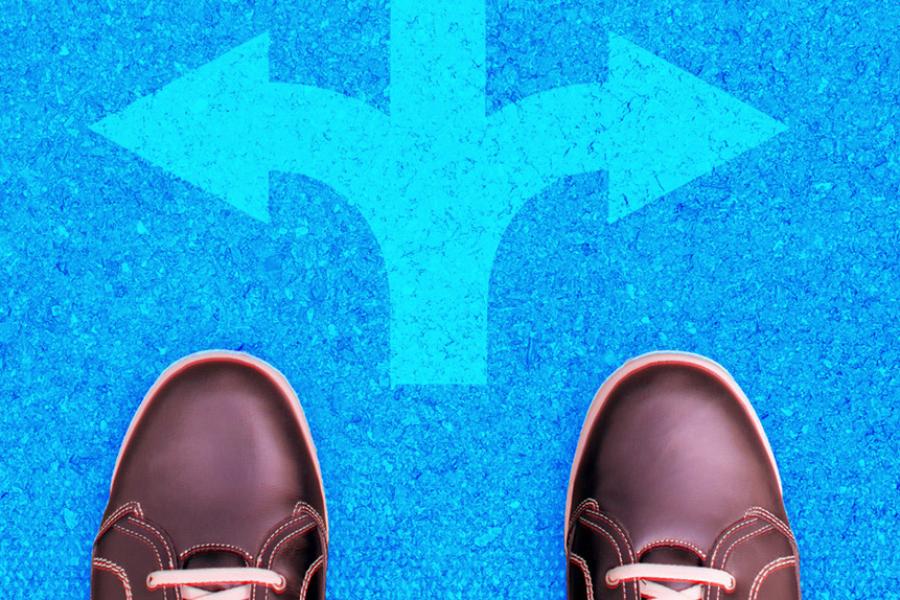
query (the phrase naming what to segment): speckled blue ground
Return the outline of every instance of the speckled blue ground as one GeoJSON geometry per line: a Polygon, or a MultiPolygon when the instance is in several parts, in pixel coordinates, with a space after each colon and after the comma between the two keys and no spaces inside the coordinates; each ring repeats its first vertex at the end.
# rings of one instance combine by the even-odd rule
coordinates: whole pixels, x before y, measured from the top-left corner
{"type": "Polygon", "coordinates": [[[259,223],[87,130],[89,125],[262,31],[272,31],[273,78],[322,85],[387,106],[388,7],[374,2],[318,3],[294,6],[161,4],[5,7],[0,15],[0,368],[0,591],[4,597],[87,598],[90,551],[118,445],[143,393],[168,362],[205,346],[245,349],[280,366],[299,390],[318,443],[331,511],[333,543],[328,584],[333,598],[564,598],[562,535],[565,483],[581,420],[597,385],[625,358],[653,348],[681,348],[711,355],[731,369],[759,410],[781,465],[788,507],[802,550],[804,588],[808,598],[896,598],[900,483],[900,324],[900,151],[900,7],[891,2],[727,3],[488,2],[489,110],[549,86],[604,79],[606,32],[616,32],[786,123],[789,131],[621,221],[608,226],[602,197],[605,175],[570,178],[530,201],[507,230],[494,266],[490,294],[488,387],[390,387],[388,379],[388,295],[383,263],[368,226],[355,209],[327,188],[299,177],[279,175],[272,180],[272,224],[259,223]]]}

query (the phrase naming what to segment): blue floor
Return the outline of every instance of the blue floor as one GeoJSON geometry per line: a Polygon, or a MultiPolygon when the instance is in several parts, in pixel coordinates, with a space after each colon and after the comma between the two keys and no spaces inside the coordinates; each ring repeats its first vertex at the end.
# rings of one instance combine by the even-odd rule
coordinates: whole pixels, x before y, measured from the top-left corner
{"type": "Polygon", "coordinates": [[[388,109],[389,10],[386,2],[327,3],[321,0],[293,6],[118,4],[89,7],[5,7],[0,19],[0,361],[0,592],[5,597],[88,598],[90,545],[100,518],[118,445],[143,393],[166,365],[190,351],[212,347],[248,350],[277,365],[300,393],[320,453],[333,530],[328,589],[332,598],[564,598],[562,535],[566,481],[581,421],[598,384],[627,357],[657,348],[698,351],[722,362],[742,385],[762,417],[781,468],[789,514],[799,540],[807,598],[896,598],[900,479],[900,149],[900,6],[888,2],[724,3],[487,2],[487,111],[546,88],[605,79],[607,34],[613,31],[786,124],[785,132],[613,224],[607,222],[605,173],[564,178],[527,202],[505,231],[492,271],[489,290],[487,386],[391,385],[388,280],[379,246],[358,209],[331,189],[298,175],[272,174],[268,224],[251,217],[89,130],[91,124],[266,30],[272,32],[272,78],[331,88],[388,109]]]}

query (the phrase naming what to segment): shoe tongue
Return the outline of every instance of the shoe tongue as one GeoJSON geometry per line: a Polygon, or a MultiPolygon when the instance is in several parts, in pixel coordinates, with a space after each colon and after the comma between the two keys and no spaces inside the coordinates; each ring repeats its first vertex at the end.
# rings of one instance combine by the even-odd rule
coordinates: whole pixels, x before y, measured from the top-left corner
{"type": "MultiPolygon", "coordinates": [[[[687,566],[702,566],[702,561],[696,554],[691,551],[681,547],[665,546],[658,546],[644,553],[640,562],[657,564],[687,566]]],[[[693,584],[688,583],[666,582],[665,585],[675,590],[683,590],[692,586],[693,584]]]]}
{"type": "Polygon", "coordinates": [[[684,548],[672,546],[658,546],[644,553],[640,562],[647,563],[692,566],[702,566],[702,560],[693,552],[684,548]]]}
{"type": "MultiPolygon", "coordinates": [[[[198,552],[193,554],[184,562],[183,569],[227,568],[234,567],[243,567],[247,566],[246,561],[238,555],[232,552],[216,550],[198,552]]],[[[231,585],[210,585],[201,587],[208,592],[220,592],[235,586],[231,585]]]]}
{"type": "Polygon", "coordinates": [[[237,554],[228,551],[212,550],[211,551],[199,552],[192,555],[184,562],[183,569],[227,568],[234,567],[243,567],[247,566],[245,560],[237,554]]]}

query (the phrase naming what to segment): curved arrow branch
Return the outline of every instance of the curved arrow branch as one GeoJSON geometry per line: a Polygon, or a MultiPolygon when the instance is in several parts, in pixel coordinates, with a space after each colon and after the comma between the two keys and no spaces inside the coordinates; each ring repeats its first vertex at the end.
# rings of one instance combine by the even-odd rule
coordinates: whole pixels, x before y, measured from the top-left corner
{"type": "Polygon", "coordinates": [[[608,124],[617,117],[618,107],[602,86],[590,84],[563,87],[537,93],[506,106],[489,117],[486,139],[486,149],[498,175],[509,187],[509,193],[524,200],[532,196],[554,180],[564,176],[597,171],[605,168],[608,124]]]}
{"type": "Polygon", "coordinates": [[[327,184],[350,201],[360,200],[371,180],[368,174],[371,170],[382,171],[385,158],[390,153],[385,150],[392,129],[387,115],[369,105],[336,92],[315,87],[281,83],[271,83],[271,110],[259,115],[259,122],[253,125],[257,131],[272,132],[272,137],[263,136],[263,153],[258,159],[268,162],[270,170],[298,173],[327,184]]]}
{"type": "Polygon", "coordinates": [[[91,127],[96,131],[188,181],[219,196],[236,207],[261,220],[268,221],[269,172],[291,171],[322,181],[350,199],[362,188],[359,161],[378,161],[382,155],[377,146],[389,133],[388,117],[367,104],[332,91],[309,86],[269,81],[269,36],[264,33],[166,86],[159,92],[136,101],[121,112],[110,115],[91,127]]]}

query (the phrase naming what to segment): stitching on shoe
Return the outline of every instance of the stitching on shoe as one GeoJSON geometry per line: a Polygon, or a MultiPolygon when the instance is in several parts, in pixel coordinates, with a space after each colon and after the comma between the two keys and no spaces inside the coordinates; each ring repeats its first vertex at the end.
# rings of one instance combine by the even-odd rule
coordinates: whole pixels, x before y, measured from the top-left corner
{"type": "MultiPolygon", "coordinates": [[[[594,499],[588,499],[582,503],[584,512],[593,516],[598,517],[613,527],[622,538],[622,542],[628,553],[629,559],[632,564],[635,562],[635,556],[630,539],[621,526],[610,516],[601,509],[599,503],[594,499]]],[[[641,598],[639,582],[633,580],[632,584],[636,600],[641,598]]],[[[627,586],[625,584],[623,591],[627,586]]]]}
{"type": "MultiPolygon", "coordinates": [[[[605,529],[603,525],[599,523],[595,523],[581,516],[578,521],[590,529],[601,534],[608,539],[616,552],[620,566],[624,565],[623,555],[619,543],[611,533],[605,529]]],[[[622,585],[622,595],[624,600],[627,600],[627,596],[626,585],[622,585]]],[[[637,583],[635,581],[635,587],[637,587],[637,583]]]]}
{"type": "Polygon", "coordinates": [[[755,506],[748,510],[748,514],[754,514],[769,522],[781,531],[785,536],[796,560],[797,567],[795,570],[795,577],[798,596],[799,597],[801,590],[799,564],[799,548],[793,532],[788,524],[770,511],[760,506],[755,506]]]}
{"type": "MultiPolygon", "coordinates": [[[[628,552],[629,559],[631,563],[635,563],[635,555],[629,538],[622,527],[611,517],[599,509],[597,512],[592,514],[602,519],[614,528],[622,538],[624,546],[628,552]]],[[[641,595],[638,582],[634,580],[633,585],[636,600],[639,599],[641,595]]]]}
{"type": "MultiPolygon", "coordinates": [[[[592,597],[593,594],[593,581],[587,563],[584,558],[573,552],[570,547],[572,538],[583,515],[589,508],[599,512],[599,504],[592,498],[586,498],[572,511],[568,528],[569,533],[566,541],[567,555],[576,557],[581,560],[583,564],[582,568],[585,569],[585,574],[590,581],[588,588],[592,597]]],[[[616,544],[616,552],[620,551],[616,544]]],[[[625,586],[623,586],[623,596],[625,592],[625,586]]]]}
{"type": "Polygon", "coordinates": [[[279,551],[284,544],[290,540],[298,536],[308,532],[314,528],[314,524],[310,523],[301,528],[293,531],[278,542],[271,553],[267,562],[267,567],[271,567],[279,551]]]}
{"type": "Polygon", "coordinates": [[[322,550],[323,564],[323,578],[327,574],[328,552],[328,546],[329,542],[327,524],[324,519],[314,507],[303,501],[299,501],[295,506],[295,511],[301,512],[305,511],[317,524],[317,532],[322,550]]]}
{"type": "MultiPolygon", "coordinates": [[[[765,522],[762,526],[746,534],[732,542],[731,544],[723,554],[721,560],[721,567],[724,569],[730,556],[739,545],[751,539],[769,532],[777,531],[775,527],[765,522]]],[[[721,588],[717,587],[715,590],[715,600],[719,600],[721,597],[721,588]]]]}
{"type": "Polygon", "coordinates": [[[623,529],[610,517],[601,511],[592,514],[592,515],[600,518],[611,525],[622,538],[624,542],[625,546],[628,551],[629,557],[632,563],[634,562],[634,553],[629,540],[623,529]]]}
{"type": "Polygon", "coordinates": [[[328,526],[317,510],[305,502],[297,502],[297,504],[293,510],[300,510],[301,512],[305,509],[307,513],[316,523],[319,527],[319,540],[322,544],[322,549],[325,554],[325,561],[328,562],[328,526]]]}
{"type": "Polygon", "coordinates": [[[766,509],[758,506],[755,506],[747,511],[747,515],[752,515],[767,521],[777,528],[792,541],[795,539],[790,527],[774,514],[766,509]]]}
{"type": "Polygon", "coordinates": [[[589,508],[587,507],[592,507],[596,512],[600,512],[599,504],[592,498],[587,498],[581,502],[578,506],[572,513],[569,524],[571,529],[578,520],[583,512],[589,508]]]}
{"type": "Polygon", "coordinates": [[[305,512],[315,521],[319,528],[320,532],[320,537],[324,548],[327,549],[328,537],[327,525],[323,517],[308,503],[301,501],[295,505],[295,513],[299,515],[305,512]]]}
{"type": "Polygon", "coordinates": [[[117,508],[102,524],[96,537],[98,539],[111,528],[114,523],[129,513],[137,514],[139,517],[143,517],[143,511],[139,502],[135,501],[128,501],[117,508]]]}
{"type": "Polygon", "coordinates": [[[587,600],[593,600],[594,596],[593,581],[587,564],[584,558],[573,552],[569,552],[569,560],[579,566],[583,574],[587,591],[587,600]]]}
{"type": "MultiPolygon", "coordinates": [[[[738,522],[722,535],[717,544],[711,560],[710,566],[716,567],[716,557],[725,544],[731,534],[757,521],[762,521],[765,525],[741,537],[730,544],[723,555],[720,564],[724,567],[729,557],[738,545],[752,538],[774,530],[785,536],[796,558],[797,552],[796,543],[792,531],[785,523],[770,511],[760,506],[754,506],[747,510],[742,521],[738,522]]],[[[707,589],[707,600],[721,600],[721,589],[716,587],[714,596],[712,589],[707,589]]]]}
{"type": "Polygon", "coordinates": [[[95,557],[92,561],[92,566],[100,570],[110,572],[114,574],[118,578],[122,585],[124,590],[125,600],[132,600],[133,596],[129,577],[124,568],[117,564],[107,559],[99,557],[95,557]]]}
{"type": "Polygon", "coordinates": [[[277,535],[285,529],[290,527],[295,524],[303,521],[304,517],[299,517],[293,518],[284,523],[271,533],[261,547],[256,560],[257,566],[261,567],[268,546],[277,535]]]}
{"type": "Polygon", "coordinates": [[[129,518],[129,523],[132,523],[154,534],[158,539],[162,548],[164,549],[170,569],[174,569],[176,566],[174,552],[170,548],[166,539],[163,535],[157,528],[145,521],[135,518],[129,518]]]}
{"type": "Polygon", "coordinates": [[[317,512],[311,505],[306,502],[301,500],[295,503],[292,513],[292,516],[298,516],[304,512],[304,509],[312,512],[317,514],[317,512]]]}
{"type": "Polygon", "coordinates": [[[724,568],[727,564],[728,560],[733,552],[739,545],[748,540],[771,531],[776,531],[775,527],[769,524],[764,524],[763,526],[735,540],[722,555],[721,562],[721,566],[724,568]]]}
{"type": "MultiPolygon", "coordinates": [[[[165,552],[168,563],[170,569],[175,569],[177,565],[177,557],[174,550],[165,536],[159,529],[148,521],[143,516],[143,510],[138,518],[133,516],[128,517],[128,523],[132,523],[155,535],[159,542],[159,544],[165,552]]],[[[175,600],[181,600],[182,595],[180,586],[174,589],[175,600]]]]}
{"type": "Polygon", "coordinates": [[[325,562],[325,554],[321,555],[312,563],[304,576],[298,600],[305,600],[312,577],[315,575],[325,562]]]}
{"type": "MultiPolygon", "coordinates": [[[[268,559],[268,565],[271,566],[280,545],[301,532],[307,532],[311,527],[316,526],[323,552],[319,558],[323,559],[323,566],[327,566],[327,549],[328,543],[326,526],[324,520],[311,505],[303,501],[298,501],[294,506],[291,514],[293,518],[283,523],[268,536],[261,546],[256,558],[256,566],[261,568],[266,558],[268,548],[275,538],[285,530],[298,524],[303,524],[300,528],[290,533],[278,542],[268,559]],[[307,525],[302,523],[307,519],[311,519],[312,523],[307,525]]],[[[258,586],[254,585],[251,591],[251,600],[256,600],[258,586]]],[[[313,577],[309,572],[315,564],[315,560],[310,566],[305,576],[313,577]]],[[[270,590],[266,587],[266,599],[270,590]]]]}
{"type": "Polygon", "coordinates": [[[749,593],[748,600],[756,600],[763,583],[772,573],[784,568],[797,565],[796,557],[792,556],[787,556],[776,559],[765,565],[755,577],[749,593]]]}
{"type": "MultiPolygon", "coordinates": [[[[300,524],[309,519],[310,515],[301,515],[301,516],[290,519],[282,524],[270,534],[262,545],[260,550],[256,558],[256,566],[262,569],[268,547],[272,542],[280,533],[293,526],[300,524]]],[[[313,523],[302,525],[301,529],[298,529],[290,533],[289,536],[301,530],[307,530],[315,524],[313,523]]],[[[255,600],[257,595],[257,590],[259,586],[253,585],[251,592],[251,600],[255,600]]],[[[271,565],[271,559],[268,564],[271,565]]]]}
{"type": "MultiPolygon", "coordinates": [[[[287,541],[306,533],[316,527],[315,523],[311,523],[303,527],[292,532],[280,540],[273,549],[267,562],[267,568],[270,569],[280,549],[287,541]]],[[[269,596],[269,589],[267,586],[264,597],[264,600],[268,600],[269,596]]]]}
{"type": "MultiPolygon", "coordinates": [[[[716,559],[725,542],[729,540],[729,537],[735,534],[742,529],[751,525],[758,521],[758,517],[745,515],[744,517],[732,525],[723,533],[719,537],[714,544],[711,553],[709,561],[709,566],[715,568],[717,563],[716,559]]],[[[705,600],[711,600],[713,597],[713,590],[710,586],[706,586],[704,596],[705,600]]],[[[715,588],[718,597],[719,587],[715,588]]]]}
{"type": "Polygon", "coordinates": [[[699,547],[692,543],[683,540],[672,538],[667,538],[650,542],[637,551],[636,555],[638,559],[644,555],[648,551],[661,547],[670,546],[674,546],[694,552],[701,560],[705,562],[707,558],[706,553],[702,551],[699,547]]]}
{"type": "Polygon", "coordinates": [[[328,531],[326,521],[313,506],[303,501],[298,501],[295,505],[292,515],[297,516],[305,512],[314,519],[321,529],[323,533],[323,547],[327,548],[328,540],[328,531]]]}
{"type": "Polygon", "coordinates": [[[722,546],[729,537],[729,536],[742,529],[754,523],[757,519],[755,516],[750,518],[745,518],[733,525],[721,535],[714,545],[710,558],[710,566],[713,566],[716,562],[716,558],[722,546]]]}
{"type": "Polygon", "coordinates": [[[242,548],[236,545],[224,543],[207,543],[193,546],[185,550],[179,555],[179,559],[182,563],[188,558],[196,553],[208,550],[214,550],[231,551],[237,553],[247,562],[248,566],[253,564],[254,560],[253,556],[248,552],[242,548]]]}
{"type": "MultiPolygon", "coordinates": [[[[147,537],[142,534],[129,529],[120,524],[115,524],[113,529],[121,532],[149,546],[155,556],[159,568],[161,571],[164,567],[162,559],[158,549],[154,543],[147,537]]],[[[167,590],[164,587],[161,591],[164,599],[168,598],[167,590]]]]}

